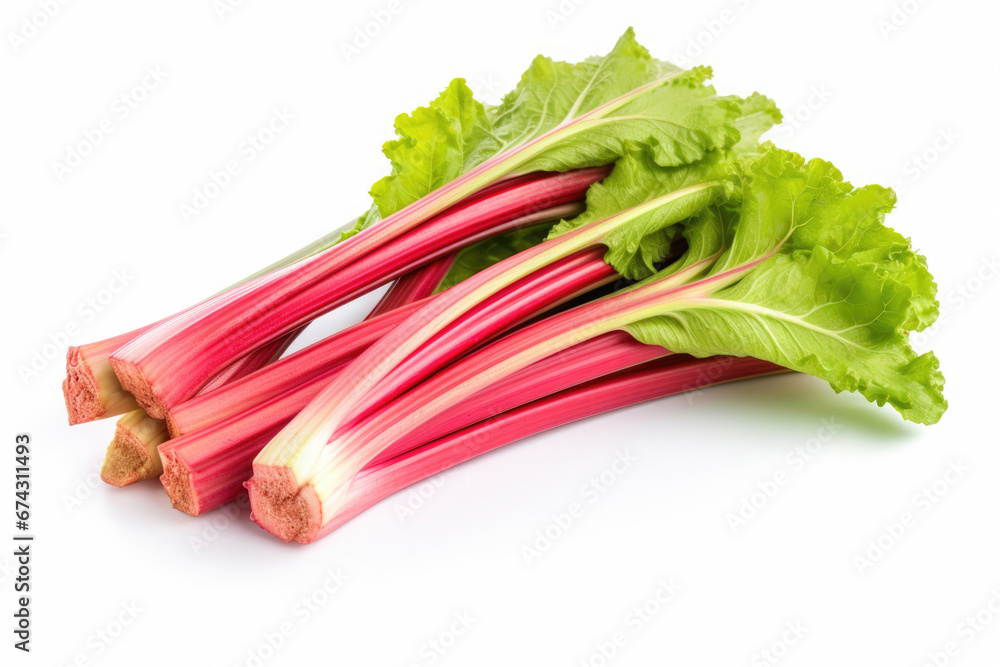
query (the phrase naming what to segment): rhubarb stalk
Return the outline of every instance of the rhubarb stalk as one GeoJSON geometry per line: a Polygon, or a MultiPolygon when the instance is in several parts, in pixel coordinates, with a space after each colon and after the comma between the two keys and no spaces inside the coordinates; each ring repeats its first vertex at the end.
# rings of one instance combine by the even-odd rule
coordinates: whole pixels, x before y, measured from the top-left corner
{"type": "MultiPolygon", "coordinates": [[[[386,404],[399,393],[404,379],[411,385],[416,377],[410,370],[414,363],[422,363],[423,377],[443,366],[450,357],[446,343],[438,344],[434,353],[415,355],[416,362],[405,360],[454,322],[486,302],[492,295],[518,281],[576,254],[594,253],[606,243],[606,238],[630,224],[655,216],[662,227],[679,222],[726,196],[723,181],[709,181],[684,187],[605,219],[590,223],[527,250],[484,270],[447,291],[428,308],[416,313],[359,357],[347,371],[331,382],[255,459],[253,490],[273,496],[276,502],[293,497],[310,477],[324,448],[337,453],[335,467],[341,482],[345,482],[378,453],[375,448],[343,449],[336,441],[328,447],[333,435],[386,404]]],[[[663,282],[672,285],[698,273],[711,261],[706,260],[663,282]]],[[[530,313],[533,305],[530,298],[522,302],[525,313],[530,313]]]]}
{"type": "MultiPolygon", "coordinates": [[[[101,473],[102,480],[109,484],[121,487],[161,475],[163,470],[156,447],[168,439],[169,431],[165,420],[152,418],[142,408],[136,408],[123,416],[117,423],[114,437],[107,450],[101,473]]],[[[236,381],[271,363],[279,357],[300,333],[300,329],[267,344],[236,361],[216,376],[207,384],[202,393],[208,392],[236,381]]]]}
{"type": "MultiPolygon", "coordinates": [[[[642,288],[633,288],[546,318],[525,327],[453,363],[368,418],[328,436],[328,444],[321,448],[305,483],[290,492],[289,477],[280,478],[282,486],[274,485],[275,472],[287,474],[288,467],[262,466],[260,462],[267,448],[254,460],[253,477],[247,484],[262,527],[285,539],[298,539],[298,535],[316,535],[336,511],[348,481],[366,465],[391,448],[394,452],[405,448],[406,444],[395,446],[396,441],[419,432],[432,419],[441,419],[446,410],[497,383],[543,360],[576,344],[611,332],[627,323],[631,312],[644,302],[642,288]]],[[[652,283],[658,290],[669,293],[682,288],[686,281],[704,271],[711,259],[692,265],[652,283]]],[[[334,381],[344,378],[368,354],[406,327],[405,322],[367,351],[334,381]]],[[[284,434],[313,407],[320,405],[321,394],[278,435],[284,434]]],[[[438,297],[447,296],[478,276],[474,276],[438,297]]],[[[422,316],[419,312],[410,319],[422,316]]]]}
{"type": "MultiPolygon", "coordinates": [[[[922,259],[908,248],[908,240],[882,225],[882,215],[892,206],[892,194],[878,188],[853,189],[831,165],[773,149],[739,167],[741,209],[711,210],[688,220],[685,233],[692,242],[684,258],[649,279],[608,296],[525,327],[446,368],[364,421],[344,427],[336,421],[338,404],[328,407],[315,400],[275,441],[290,444],[290,456],[266,447],[255,463],[250,495],[266,528],[282,536],[313,536],[334,514],[350,478],[403,435],[443,412],[447,407],[571,345],[614,330],[625,330],[640,340],[698,356],[725,354],[756,357],[825,379],[838,391],[858,391],[877,404],[891,403],[907,420],[934,424],[947,407],[937,360],[931,353],[915,354],[905,332],[933,321],[935,288],[922,259]],[[330,443],[310,439],[317,433],[330,443]],[[303,450],[308,460],[294,460],[303,450]],[[297,436],[306,448],[287,436],[297,436]]],[[[456,287],[480,288],[475,279],[495,280],[506,268],[502,263],[456,287]]],[[[528,266],[545,244],[517,256],[528,266]]],[[[585,231],[601,222],[587,224],[554,241],[585,231]]],[[[404,322],[383,343],[408,327],[404,322]]],[[[345,403],[359,400],[347,391],[345,403]]]]}
{"type": "MultiPolygon", "coordinates": [[[[680,361],[668,357],[572,387],[484,420],[391,459],[365,467],[352,479],[336,510],[318,533],[277,536],[307,544],[322,537],[388,496],[461,463],[502,446],[561,425],[634,404],[708,386],[783,372],[783,367],[751,358],[718,357],[680,361]]],[[[252,504],[254,520],[263,525],[274,525],[260,515],[261,509],[252,504]]]]}
{"type": "MultiPolygon", "coordinates": [[[[127,414],[116,424],[116,434],[107,452],[101,478],[114,486],[124,486],[164,474],[163,465],[157,447],[169,438],[210,426],[241,410],[251,410],[271,397],[289,390],[303,380],[295,371],[308,367],[317,375],[352,358],[361,347],[354,348],[338,333],[296,355],[290,361],[276,362],[292,341],[294,335],[287,335],[263,346],[233,364],[210,381],[197,397],[178,407],[176,415],[168,415],[170,422],[150,417],[141,408],[127,414]]],[[[370,320],[395,309],[405,308],[433,294],[453,262],[454,256],[449,256],[395,281],[366,319],[370,320]]],[[[367,332],[368,338],[354,338],[355,344],[366,344],[394,326],[408,312],[404,309],[391,317],[382,318],[374,324],[364,324],[359,327],[367,332]]]]}
{"type": "MultiPolygon", "coordinates": [[[[329,353],[315,353],[309,347],[219,392],[181,404],[168,418],[172,431],[191,433],[164,444],[160,449],[165,471],[162,481],[176,508],[196,515],[234,498],[249,475],[253,457],[286,423],[314,397],[322,388],[343,375],[350,359],[338,358],[338,365],[331,365],[329,353]],[[326,370],[318,374],[315,360],[324,360],[326,370]],[[271,387],[280,385],[284,393],[276,393],[271,387]],[[223,413],[230,416],[223,421],[217,420],[223,413]]],[[[567,258],[498,293],[480,312],[458,322],[445,333],[445,340],[454,340],[447,351],[451,358],[523,322],[526,317],[563,303],[616,278],[616,273],[593,252],[567,258]],[[526,310],[523,303],[530,298],[534,309],[526,310]]],[[[455,287],[432,298],[365,322],[313,346],[356,353],[415,313],[445,299],[455,287]],[[364,334],[392,318],[376,335],[364,334]]],[[[419,365],[408,368],[413,381],[424,373],[419,365]]],[[[400,392],[407,387],[405,381],[396,387],[400,392]]]]}
{"type": "MultiPolygon", "coordinates": [[[[124,414],[139,407],[133,396],[123,389],[111,366],[110,357],[112,353],[140,335],[154,328],[165,320],[108,339],[80,346],[71,346],[67,352],[67,375],[62,385],[70,426],[124,414]]],[[[298,262],[332,246],[353,226],[353,222],[324,236],[231,286],[227,290],[276,270],[298,262]]],[[[217,375],[217,379],[231,373],[245,364],[249,367],[253,365],[253,361],[245,361],[258,351],[254,351],[238,360],[217,375]]],[[[284,343],[275,341],[272,351],[284,350],[294,339],[298,332],[291,332],[284,343]]],[[[209,385],[216,386],[221,384],[210,380],[209,385]]]]}
{"type": "MultiPolygon", "coordinates": [[[[194,395],[213,374],[253,348],[307,322],[332,309],[403,274],[480,239],[516,228],[578,214],[585,189],[608,172],[603,167],[551,175],[531,175],[513,180],[481,196],[472,197],[446,211],[435,208],[436,218],[418,220],[415,213],[385,220],[319,254],[195,306],[127,344],[112,354],[112,367],[123,385],[152,416],[161,417],[172,407],[194,395]],[[423,221],[427,222],[400,239],[402,232],[423,221]]],[[[417,202],[419,212],[427,208],[417,202]]]]}

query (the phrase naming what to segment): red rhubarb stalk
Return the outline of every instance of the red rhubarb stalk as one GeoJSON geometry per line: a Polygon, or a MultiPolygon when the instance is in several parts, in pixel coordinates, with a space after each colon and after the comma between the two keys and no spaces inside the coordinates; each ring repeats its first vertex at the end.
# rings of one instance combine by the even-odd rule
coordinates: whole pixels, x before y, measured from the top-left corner
{"type": "Polygon", "coordinates": [[[455,262],[456,254],[451,254],[431,263],[419,270],[398,278],[386,292],[375,307],[369,314],[366,319],[370,319],[397,309],[401,307],[421,300],[432,295],[436,292],[455,262]]]}
{"type": "Polygon", "coordinates": [[[110,364],[110,354],[156,324],[104,340],[79,346],[72,346],[67,350],[66,373],[62,386],[69,424],[74,425],[126,413],[139,407],[133,396],[122,388],[110,364]]]}
{"type": "MultiPolygon", "coordinates": [[[[151,417],[141,408],[136,408],[122,416],[116,424],[115,435],[107,450],[101,473],[102,480],[111,485],[122,487],[161,475],[164,471],[156,448],[170,437],[167,425],[164,420],[151,417]]],[[[225,386],[249,375],[277,359],[301,332],[301,328],[258,349],[234,363],[212,379],[200,393],[206,393],[225,386]]]]}
{"type": "Polygon", "coordinates": [[[136,409],[122,416],[116,424],[114,437],[107,450],[100,474],[103,481],[114,486],[123,487],[162,474],[162,468],[156,447],[168,439],[167,430],[163,421],[149,417],[142,409],[136,409]]]}
{"type": "MultiPolygon", "coordinates": [[[[307,543],[319,539],[390,495],[477,456],[513,442],[568,423],[622,407],[707,386],[783,372],[783,368],[767,362],[749,358],[717,357],[679,361],[675,358],[668,357],[572,387],[479,422],[394,458],[367,467],[355,475],[335,512],[317,533],[294,536],[298,542],[307,543]]],[[[261,523],[257,508],[252,505],[255,521],[261,523]]]]}
{"type": "MultiPolygon", "coordinates": [[[[414,235],[429,229],[431,239],[464,234],[467,245],[473,230],[537,212],[541,201],[548,207],[581,200],[587,186],[607,174],[608,168],[582,169],[556,175],[518,174],[530,171],[532,161],[583,133],[608,131],[622,123],[668,121],[664,118],[614,114],[651,92],[667,85],[680,72],[673,72],[577,115],[579,104],[575,104],[562,122],[535,138],[520,141],[364,231],[289,270],[277,271],[251,289],[234,291],[179,316],[136,339],[113,355],[112,364],[121,383],[152,416],[162,416],[166,409],[191,396],[216,372],[253,348],[322,314],[356,293],[350,289],[369,289],[404,272],[407,263],[431,261],[433,244],[421,248],[414,235]],[[373,257],[393,245],[392,252],[379,257],[356,286],[344,273],[363,258],[373,257]],[[484,195],[483,191],[506,179],[512,179],[484,195]],[[400,258],[399,253],[411,250],[411,255],[400,258]],[[406,235],[404,243],[391,243],[406,235]]],[[[606,165],[614,161],[614,150],[590,157],[606,165]]],[[[579,156],[585,166],[587,159],[585,151],[579,156]]]]}
{"type": "MultiPolygon", "coordinates": [[[[408,356],[395,366],[391,375],[378,385],[377,391],[360,396],[343,427],[347,427],[359,421],[449,363],[500,334],[566,301],[620,278],[614,269],[603,260],[603,250],[595,248],[575,254],[544,267],[500,291],[451,322],[421,348],[421,354],[408,356]]],[[[419,318],[443,309],[447,296],[417,310],[419,318]]],[[[361,364],[354,364],[350,372],[356,372],[361,364]]],[[[387,335],[394,337],[398,333],[394,330],[387,335]]],[[[376,345],[385,349],[380,340],[376,345]]]]}
{"type": "Polygon", "coordinates": [[[454,259],[454,255],[450,255],[396,281],[364,321],[327,337],[257,371],[211,390],[203,390],[196,396],[174,407],[166,416],[166,424],[172,438],[196,432],[242,413],[248,413],[273,398],[300,388],[305,383],[320,383],[324,377],[339,369],[421,307],[422,303],[434,293],[454,259]]]}
{"type": "MultiPolygon", "coordinates": [[[[444,365],[441,361],[451,358],[445,344],[425,355],[422,348],[447,327],[511,284],[566,258],[602,247],[605,237],[633,221],[654,212],[661,212],[663,224],[680,221],[725,196],[724,183],[711,181],[680,189],[605,219],[593,222],[517,254],[482,271],[449,290],[431,306],[418,312],[369,349],[314,399],[257,457],[254,464],[255,484],[250,491],[272,495],[276,503],[293,496],[313,476],[314,468],[329,463],[317,463],[320,453],[338,452],[334,466],[341,482],[346,482],[379,451],[372,447],[342,448],[336,441],[328,447],[333,436],[389,402],[399,391],[399,381],[393,374],[405,375],[407,366],[403,361],[420,349],[425,371],[433,372],[444,365]]],[[[521,303],[527,315],[534,307],[529,297],[521,303]]]]}
{"type": "MultiPolygon", "coordinates": [[[[329,350],[358,352],[380,335],[384,335],[413,313],[445,298],[449,290],[431,299],[365,322],[303,350],[229,387],[182,404],[167,418],[173,432],[190,434],[167,442],[159,450],[164,462],[164,485],[176,508],[197,515],[234,498],[249,475],[253,458],[270,439],[325,386],[342,375],[350,360],[342,355],[331,364],[329,350]],[[317,359],[325,363],[323,372],[317,372],[317,359]],[[226,420],[217,420],[220,414],[230,415],[226,420]],[[389,325],[373,331],[389,320],[389,325]],[[284,392],[275,392],[278,385],[284,392]]],[[[462,345],[451,349],[458,354],[522,322],[526,316],[554,307],[614,278],[616,273],[595,253],[584,253],[555,264],[502,291],[485,305],[481,314],[456,323],[453,332],[461,332],[465,338],[462,345]],[[530,296],[535,308],[526,312],[522,303],[530,296]]]]}
{"type": "Polygon", "coordinates": [[[625,332],[614,331],[577,344],[529,366],[449,407],[416,429],[408,431],[375,457],[368,465],[375,466],[454,431],[556,392],[646,362],[671,355],[671,352],[660,346],[641,343],[625,332]]]}
{"type": "MultiPolygon", "coordinates": [[[[133,339],[157,326],[165,320],[104,340],[80,346],[71,346],[67,352],[67,376],[62,385],[70,425],[121,415],[139,407],[133,396],[123,389],[111,366],[110,355],[133,339]]],[[[299,261],[336,244],[343,234],[354,226],[353,222],[322,237],[246,278],[228,289],[299,261]]],[[[223,376],[240,366],[242,361],[238,360],[215,377],[223,376]]],[[[293,332],[287,342],[289,344],[297,334],[293,332]]],[[[210,381],[211,386],[218,386],[214,381],[210,381]]]]}
{"type": "MultiPolygon", "coordinates": [[[[115,486],[124,486],[160,475],[164,472],[158,446],[168,439],[198,428],[205,428],[242,409],[248,409],[298,385],[299,381],[290,367],[302,367],[302,356],[312,356],[314,373],[323,373],[325,368],[336,367],[355,355],[359,348],[352,349],[340,335],[331,336],[321,345],[313,346],[306,355],[298,355],[290,362],[286,361],[264,373],[254,373],[280,357],[301,329],[261,347],[236,362],[214,378],[192,400],[178,407],[178,416],[171,433],[165,421],[149,417],[141,408],[128,413],[119,420],[114,438],[108,449],[101,474],[104,481],[115,486]]],[[[372,318],[428,297],[435,292],[454,261],[454,256],[449,256],[396,280],[367,318],[372,318]]],[[[399,318],[398,313],[396,319],[386,318],[374,327],[360,327],[372,334],[369,340],[392,327],[399,318]]]]}
{"type": "Polygon", "coordinates": [[[648,317],[651,310],[672,299],[706,290],[722,281],[719,277],[687,284],[690,278],[697,275],[715,260],[714,255],[666,278],[633,288],[627,288],[612,295],[536,322],[513,333],[445,368],[399,400],[392,403],[372,418],[340,430],[324,450],[314,479],[325,479],[328,484],[339,476],[341,464],[350,469],[364,465],[397,440],[419,430],[429,420],[436,419],[453,405],[490,388],[521,370],[581,343],[615,331],[634,321],[648,317]]]}
{"type": "Polygon", "coordinates": [[[247,376],[256,371],[279,359],[302,331],[304,326],[280,338],[274,340],[252,351],[229,366],[214,377],[201,389],[200,393],[211,391],[247,376]]]}
{"type": "Polygon", "coordinates": [[[331,335],[241,379],[211,391],[200,394],[174,407],[165,417],[171,437],[175,438],[203,430],[228,418],[251,412],[266,401],[299,388],[305,383],[319,384],[333,372],[339,370],[375,341],[386,334],[421,306],[417,303],[409,304],[331,335]]]}
{"type": "MultiPolygon", "coordinates": [[[[336,433],[320,451],[306,482],[290,493],[290,477],[278,477],[280,485],[274,483],[274,471],[287,475],[288,468],[263,468],[265,476],[259,481],[261,454],[254,462],[254,476],[248,484],[252,503],[259,508],[263,527],[284,539],[316,533],[335,511],[349,479],[388,448],[400,449],[394,443],[469,397],[533,364],[582,342],[621,328],[633,321],[646,317],[665,300],[710,287],[703,282],[687,283],[717,259],[712,256],[667,277],[620,291],[610,296],[549,317],[521,329],[465,357],[431,377],[369,418],[336,433]],[[309,510],[303,514],[303,502],[309,510]]],[[[377,344],[384,343],[405,327],[405,322],[377,344]]],[[[721,278],[713,276],[708,282],[714,287],[721,278]]],[[[339,377],[350,373],[357,361],[339,377]]]]}
{"type": "Polygon", "coordinates": [[[112,365],[121,383],[151,415],[162,417],[169,408],[194,395],[212,375],[248,351],[305,323],[330,310],[405,273],[478,240],[517,227],[569,216],[578,211],[587,187],[607,173],[606,167],[549,175],[531,175],[515,179],[483,195],[473,196],[460,203],[447,199],[450,210],[428,208],[424,200],[317,255],[195,306],[134,340],[112,354],[112,365]],[[425,223],[401,238],[401,234],[421,222],[425,223]],[[423,218],[410,211],[428,211],[423,218]]]}

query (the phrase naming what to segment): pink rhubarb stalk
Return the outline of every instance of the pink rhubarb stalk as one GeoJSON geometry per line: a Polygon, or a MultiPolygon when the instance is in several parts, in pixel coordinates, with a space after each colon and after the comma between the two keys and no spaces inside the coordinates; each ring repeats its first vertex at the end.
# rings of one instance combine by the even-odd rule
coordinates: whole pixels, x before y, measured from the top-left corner
{"type": "MultiPolygon", "coordinates": [[[[718,180],[683,188],[605,219],[587,224],[495,264],[444,293],[433,305],[416,313],[359,357],[348,370],[335,379],[261,451],[254,463],[254,480],[250,491],[270,496],[278,504],[295,496],[320,467],[344,484],[380,451],[377,447],[353,444],[341,446],[339,439],[328,445],[335,434],[344,432],[364,417],[384,406],[419,377],[410,369],[420,366],[423,378],[442,367],[450,358],[448,346],[462,343],[461,334],[448,341],[435,340],[448,326],[474,311],[497,292],[553,264],[578,254],[593,253],[603,247],[606,237],[633,221],[654,212],[663,212],[664,222],[678,222],[725,196],[725,185],[718,180]],[[320,461],[321,454],[333,459],[320,461]]],[[[658,284],[669,285],[689,278],[706,267],[701,265],[658,284]]],[[[532,308],[531,299],[523,301],[526,312],[532,308]]]]}
{"type": "Polygon", "coordinates": [[[437,210],[424,200],[319,254],[199,304],[130,342],[112,355],[112,366],[123,387],[153,416],[161,417],[172,407],[194,395],[213,374],[250,350],[303,324],[328,311],[407,272],[476,241],[513,228],[574,215],[579,211],[586,188],[607,173],[606,167],[549,175],[528,175],[503,184],[486,193],[459,201],[443,198],[449,205],[437,210]]]}
{"type": "Polygon", "coordinates": [[[505,217],[529,216],[543,201],[547,207],[582,199],[586,186],[606,175],[608,168],[582,169],[553,176],[529,174],[531,162],[582,133],[632,120],[629,116],[613,117],[622,108],[670,82],[676,72],[639,87],[575,117],[576,105],[559,125],[537,137],[511,146],[375,225],[290,270],[277,271],[261,283],[203,304],[140,337],[113,355],[113,367],[122,384],[152,416],[162,416],[166,408],[192,396],[214,373],[249,350],[331,309],[351,293],[349,283],[341,273],[364,258],[375,256],[403,236],[406,240],[390,254],[381,256],[369,271],[383,271],[366,277],[369,290],[383,277],[387,280],[401,273],[404,262],[429,261],[431,252],[427,246],[405,260],[393,255],[417,246],[414,235],[433,227],[432,238],[483,224],[499,224],[505,217]],[[491,202],[486,211],[470,211],[485,199],[491,202]],[[560,200],[556,192],[565,185],[568,195],[560,200]]]}
{"type": "Polygon", "coordinates": [[[101,341],[79,346],[72,346],[67,350],[66,373],[62,386],[69,424],[73,425],[127,413],[140,407],[133,396],[122,388],[110,364],[110,354],[155,325],[151,325],[101,341]]]}
{"type": "MultiPolygon", "coordinates": [[[[102,480],[111,485],[122,487],[160,475],[164,471],[156,448],[170,437],[167,425],[164,420],[151,417],[141,408],[136,408],[122,416],[116,424],[115,435],[107,450],[101,473],[102,480]]],[[[201,393],[205,393],[237,381],[274,361],[283,353],[299,333],[301,328],[260,348],[230,366],[211,380],[201,393]]]]}
{"type": "MultiPolygon", "coordinates": [[[[388,496],[461,463],[502,446],[553,428],[598,414],[642,402],[712,385],[784,372],[779,366],[752,358],[715,357],[704,359],[692,359],[679,355],[645,363],[640,366],[581,384],[496,415],[393,458],[366,467],[353,478],[336,510],[319,531],[311,534],[297,534],[293,538],[302,543],[309,543],[324,536],[388,496]]],[[[258,508],[252,506],[255,521],[262,524],[258,508]]]]}
{"type": "Polygon", "coordinates": [[[660,346],[641,343],[625,332],[615,331],[577,344],[529,366],[501,380],[449,407],[416,429],[408,431],[375,457],[368,465],[375,466],[468,425],[493,417],[516,407],[573,386],[656,359],[672,355],[670,351],[660,346]]]}
{"type": "MultiPolygon", "coordinates": [[[[152,329],[166,320],[161,321],[108,339],[81,346],[71,346],[67,352],[67,376],[62,385],[70,425],[78,424],[123,414],[139,407],[133,396],[123,389],[110,363],[110,354],[138,336],[152,329]]],[[[344,232],[353,227],[353,222],[322,237],[246,278],[227,290],[271,272],[302,260],[336,244],[344,232]]],[[[238,360],[215,377],[234,377],[233,372],[243,366],[252,370],[253,362],[238,360]]],[[[275,352],[274,359],[281,355],[279,349],[291,343],[297,333],[292,332],[285,343],[276,342],[271,349],[275,352]]],[[[219,386],[218,382],[212,380],[208,385],[219,386]]],[[[256,351],[242,358],[251,357],[256,351]]]]}
{"type": "MultiPolygon", "coordinates": [[[[326,385],[342,375],[350,360],[342,353],[349,350],[352,356],[412,314],[445,298],[451,289],[426,301],[408,306],[360,324],[286,358],[243,381],[180,405],[168,418],[172,433],[190,433],[162,445],[159,450],[165,470],[162,481],[175,507],[192,514],[202,513],[236,497],[250,472],[254,455],[326,385]],[[335,350],[341,355],[331,362],[330,350],[335,350]],[[317,361],[323,362],[323,372],[317,372],[317,361]],[[220,422],[219,415],[229,416],[220,422]]],[[[483,307],[483,313],[457,323],[455,329],[463,335],[463,344],[451,347],[450,353],[455,356],[523,322],[525,318],[563,303],[617,277],[597,253],[589,252],[561,261],[500,292],[483,307]],[[527,310],[523,303],[530,297],[533,307],[527,310]]],[[[419,366],[414,368],[414,377],[422,374],[419,366]]]]}
{"type": "MultiPolygon", "coordinates": [[[[306,375],[296,376],[295,367],[319,374],[327,367],[338,367],[354,356],[360,348],[351,348],[340,335],[331,336],[321,345],[312,346],[308,352],[263,373],[254,373],[280,357],[302,329],[298,329],[255,350],[230,366],[210,381],[196,397],[176,408],[177,416],[172,421],[173,433],[165,420],[151,418],[140,408],[126,413],[117,423],[114,437],[107,451],[101,475],[104,482],[121,487],[162,475],[164,471],[158,447],[169,438],[210,426],[240,410],[249,410],[273,396],[295,388],[306,375]],[[310,363],[303,364],[303,356],[312,359],[310,363]]],[[[443,280],[454,260],[454,256],[449,256],[396,280],[367,318],[371,319],[395,309],[404,307],[432,295],[443,280]]],[[[402,319],[398,312],[395,318],[386,318],[371,328],[363,327],[370,335],[369,342],[402,319]]]]}
{"type": "Polygon", "coordinates": [[[166,416],[166,423],[172,438],[199,432],[231,417],[250,413],[271,399],[302,388],[304,384],[321,386],[335,372],[354,359],[358,354],[387,333],[420,307],[419,301],[367,320],[325,338],[241,379],[219,388],[198,395],[174,407],[166,416]]]}
{"type": "MultiPolygon", "coordinates": [[[[69,348],[67,354],[67,375],[62,385],[70,426],[120,415],[140,408],[133,396],[122,388],[110,364],[110,354],[138,336],[156,325],[140,329],[94,343],[69,348]]],[[[246,356],[237,360],[209,381],[205,389],[217,387],[255,370],[279,357],[301,331],[296,330],[251,352],[246,356]]]]}
{"type": "MultiPolygon", "coordinates": [[[[669,275],[627,288],[607,297],[549,317],[521,329],[465,357],[431,377],[369,418],[336,433],[320,451],[305,483],[291,490],[290,477],[279,478],[282,484],[275,493],[274,475],[263,480],[272,484],[261,484],[255,479],[261,469],[255,460],[254,477],[249,483],[252,505],[257,508],[261,526],[284,539],[312,538],[336,512],[350,478],[386,450],[400,451],[395,443],[444,413],[448,408],[536,363],[583,341],[624,328],[633,322],[670,311],[672,304],[682,304],[688,299],[702,297],[737,279],[750,268],[744,267],[704,279],[692,281],[716,260],[712,256],[669,275]]],[[[405,323],[380,342],[385,341],[404,327],[405,323]]],[[[286,475],[288,468],[276,468],[286,475]]]]}
{"type": "Polygon", "coordinates": [[[417,271],[412,272],[396,280],[383,296],[375,307],[369,314],[366,319],[370,319],[421,300],[434,294],[446,277],[454,263],[457,254],[452,254],[435,261],[417,271]]]}
{"type": "Polygon", "coordinates": [[[142,409],[136,409],[121,417],[116,424],[114,437],[107,450],[100,474],[103,481],[114,486],[123,487],[162,474],[162,467],[156,448],[168,438],[167,430],[163,421],[149,417],[142,409]]]}

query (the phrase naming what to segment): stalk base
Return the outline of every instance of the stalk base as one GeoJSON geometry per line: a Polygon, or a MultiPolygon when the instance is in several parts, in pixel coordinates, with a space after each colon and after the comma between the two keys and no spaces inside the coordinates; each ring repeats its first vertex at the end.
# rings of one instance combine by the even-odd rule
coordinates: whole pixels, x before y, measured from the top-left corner
{"type": "Polygon", "coordinates": [[[174,508],[193,516],[198,516],[201,512],[196,496],[193,491],[192,473],[185,463],[172,451],[161,453],[163,471],[160,480],[174,508]]]}
{"type": "MultiPolygon", "coordinates": [[[[163,472],[161,463],[156,451],[157,445],[165,439],[165,434],[157,434],[147,435],[130,423],[127,416],[116,425],[115,436],[108,448],[101,472],[101,477],[103,481],[114,486],[123,487],[158,476],[163,472]]],[[[147,418],[150,423],[138,427],[154,429],[157,425],[147,418]]]]}
{"type": "Polygon", "coordinates": [[[140,369],[137,365],[131,362],[112,358],[111,365],[122,387],[133,396],[138,404],[151,416],[158,419],[164,419],[167,413],[167,409],[164,403],[160,400],[140,369]]]}
{"type": "Polygon", "coordinates": [[[105,411],[97,399],[96,394],[79,380],[74,381],[68,377],[63,380],[62,387],[68,418],[69,425],[75,425],[99,419],[105,411]]]}
{"type": "Polygon", "coordinates": [[[70,426],[91,421],[101,418],[106,411],[99,398],[100,390],[98,381],[89,365],[84,361],[82,353],[79,347],[73,346],[68,349],[66,367],[67,375],[62,384],[65,402],[70,426]]]}
{"type": "Polygon", "coordinates": [[[251,506],[251,517],[256,523],[267,531],[286,542],[297,541],[301,543],[309,543],[321,525],[321,502],[313,488],[308,484],[300,488],[296,479],[288,468],[282,466],[254,465],[254,475],[246,484],[249,494],[251,506]]]}

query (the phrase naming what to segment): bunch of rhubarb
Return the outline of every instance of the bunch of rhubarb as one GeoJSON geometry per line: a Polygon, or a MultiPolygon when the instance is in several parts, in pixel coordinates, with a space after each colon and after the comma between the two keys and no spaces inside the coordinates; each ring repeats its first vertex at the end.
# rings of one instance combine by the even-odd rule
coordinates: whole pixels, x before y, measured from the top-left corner
{"type": "Polygon", "coordinates": [[[896,195],[880,186],[855,187],[830,163],[784,151],[761,137],[782,118],[773,101],[756,92],[746,97],[718,95],[704,66],[686,70],[652,58],[628,30],[608,55],[570,64],[539,56],[498,106],[483,105],[458,78],[429,104],[395,119],[396,137],[382,147],[392,171],[372,186],[372,207],[352,224],[175,315],[106,341],[69,349],[64,391],[71,424],[122,414],[101,476],[119,487],[158,476],[174,507],[197,516],[249,492],[253,521],[282,540],[311,543],[394,492],[487,451],[553,427],[627,405],[719,383],[792,371],[810,374],[839,391],[854,391],[916,423],[934,424],[947,408],[937,359],[911,349],[907,334],[931,326],[938,314],[935,281],[907,238],[884,225],[896,195]],[[299,332],[319,316],[384,285],[391,285],[369,318],[291,354],[285,353],[299,332]]]}

